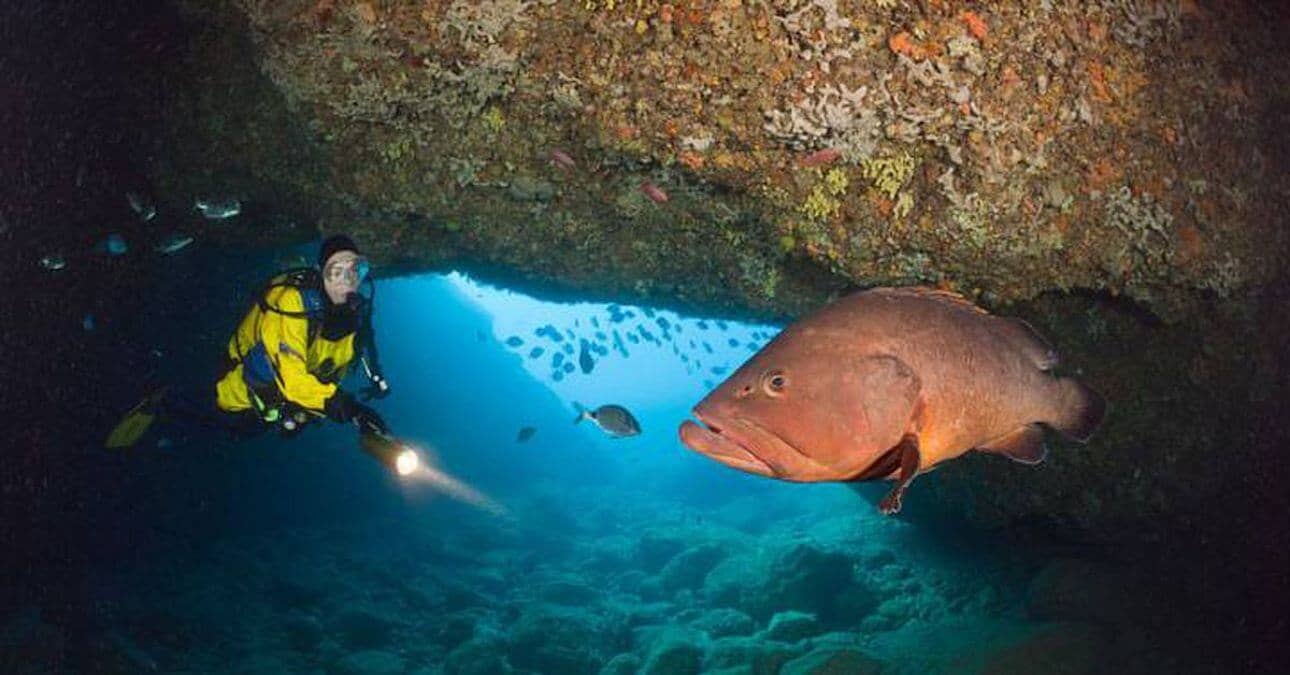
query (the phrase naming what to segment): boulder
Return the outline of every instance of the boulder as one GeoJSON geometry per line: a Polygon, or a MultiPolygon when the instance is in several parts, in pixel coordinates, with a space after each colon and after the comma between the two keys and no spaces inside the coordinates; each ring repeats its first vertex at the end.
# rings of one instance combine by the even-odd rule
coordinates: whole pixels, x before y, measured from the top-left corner
{"type": "Polygon", "coordinates": [[[729,554],[724,547],[709,542],[681,551],[663,567],[657,579],[662,590],[672,592],[683,589],[697,589],[701,587],[704,579],[709,572],[729,554]]]}
{"type": "Polygon", "coordinates": [[[405,668],[404,660],[399,656],[386,651],[376,650],[367,650],[347,655],[337,662],[329,669],[329,675],[403,675],[405,668]]]}
{"type": "Polygon", "coordinates": [[[776,612],[794,610],[815,614],[825,626],[846,627],[856,625],[876,607],[879,596],[853,575],[854,559],[842,553],[826,551],[812,545],[798,544],[782,552],[767,563],[731,558],[718,565],[705,579],[702,595],[709,604],[734,607],[761,621],[768,621],[776,612]]]}
{"type": "Polygon", "coordinates": [[[647,659],[641,671],[642,675],[699,675],[705,651],[692,632],[679,630],[666,630],[659,635],[651,646],[647,659]]]}
{"type": "Polygon", "coordinates": [[[676,555],[685,549],[687,543],[685,539],[673,534],[653,531],[648,531],[638,541],[636,559],[641,569],[650,574],[656,574],[676,555]]]}
{"type": "Polygon", "coordinates": [[[866,622],[880,630],[892,630],[903,625],[916,615],[916,597],[906,593],[901,593],[884,599],[877,607],[875,612],[866,618],[866,622]]]}
{"type": "Polygon", "coordinates": [[[812,614],[789,610],[791,611],[777,613],[773,616],[767,629],[763,634],[764,638],[780,642],[795,643],[808,638],[816,636],[824,632],[817,618],[812,614]]]}
{"type": "Polygon", "coordinates": [[[860,651],[852,649],[825,649],[814,651],[785,663],[778,675],[879,675],[882,669],[882,662],[860,651]]]}
{"type": "Polygon", "coordinates": [[[776,673],[782,664],[802,654],[802,650],[792,645],[751,637],[727,637],[714,640],[710,643],[703,665],[704,672],[708,672],[738,667],[747,668],[756,673],[776,673]]]}
{"type": "Polygon", "coordinates": [[[612,587],[624,593],[632,593],[639,594],[643,585],[653,579],[649,575],[642,571],[634,569],[630,569],[621,572],[612,577],[612,587]]]}
{"type": "Polygon", "coordinates": [[[493,640],[476,639],[459,646],[448,654],[443,665],[443,675],[507,675],[513,670],[504,656],[504,646],[493,640]]]}
{"type": "Polygon", "coordinates": [[[510,664],[515,668],[545,673],[559,673],[570,675],[581,673],[595,674],[603,663],[596,644],[589,639],[602,633],[602,627],[593,615],[581,610],[555,605],[536,603],[524,610],[512,629],[507,652],[510,664]]]}
{"type": "Polygon", "coordinates": [[[755,623],[746,613],[730,608],[717,608],[719,609],[705,611],[702,615],[690,622],[690,626],[704,632],[712,638],[751,634],[755,629],[755,623]]]}
{"type": "Polygon", "coordinates": [[[598,675],[637,675],[641,664],[640,657],[631,653],[621,653],[612,658],[600,671],[598,675]]]}
{"type": "Polygon", "coordinates": [[[577,607],[597,604],[600,598],[600,592],[582,582],[565,579],[560,579],[543,584],[539,589],[538,594],[540,599],[546,602],[577,607]]]}
{"type": "Polygon", "coordinates": [[[342,611],[331,623],[330,628],[338,642],[348,649],[357,651],[378,649],[388,646],[392,640],[392,632],[398,627],[394,622],[365,609],[354,608],[342,611]]]}
{"type": "Polygon", "coordinates": [[[445,617],[440,621],[432,632],[432,642],[450,650],[468,642],[475,636],[478,619],[472,612],[458,612],[445,617]]]}

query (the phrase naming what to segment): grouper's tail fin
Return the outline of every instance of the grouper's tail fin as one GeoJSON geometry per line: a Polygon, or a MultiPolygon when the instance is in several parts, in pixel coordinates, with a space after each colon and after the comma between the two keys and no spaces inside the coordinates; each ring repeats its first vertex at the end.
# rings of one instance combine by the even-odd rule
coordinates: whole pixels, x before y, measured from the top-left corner
{"type": "Polygon", "coordinates": [[[580,403],[575,401],[573,405],[578,414],[572,422],[576,425],[585,419],[589,419],[590,415],[580,403]]]}
{"type": "Polygon", "coordinates": [[[1049,425],[1067,439],[1083,443],[1087,441],[1101,424],[1107,411],[1107,402],[1100,394],[1078,380],[1070,377],[1063,377],[1058,380],[1058,404],[1054,419],[1048,421],[1049,425]]]}

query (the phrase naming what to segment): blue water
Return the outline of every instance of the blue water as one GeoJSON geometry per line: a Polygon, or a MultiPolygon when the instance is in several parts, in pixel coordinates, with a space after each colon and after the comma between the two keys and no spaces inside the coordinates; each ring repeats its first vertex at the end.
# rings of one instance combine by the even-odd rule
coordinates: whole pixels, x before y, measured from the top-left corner
{"type": "MultiPolygon", "coordinates": [[[[6,672],[365,673],[874,673],[1223,672],[1230,663],[1208,646],[1207,624],[1182,616],[1173,590],[1144,583],[1144,571],[1110,565],[1088,550],[1023,547],[969,530],[956,521],[881,517],[874,506],[884,486],[800,485],[735,472],[681,447],[675,431],[694,403],[780,329],[639,306],[548,302],[455,274],[379,280],[375,326],[392,396],[375,404],[397,435],[420,449],[431,466],[471,487],[467,500],[423,480],[401,479],[359,450],[354,429],[325,422],[287,441],[270,436],[238,443],[200,430],[161,425],[136,452],[117,456],[86,448],[85,529],[62,541],[86,557],[85,565],[41,577],[42,592],[0,616],[0,663],[6,672]],[[607,403],[627,406],[643,424],[641,436],[614,440],[588,423],[574,424],[577,406],[607,403]],[[516,440],[524,426],[537,430],[529,440],[516,440]]],[[[194,262],[176,291],[150,310],[171,318],[173,330],[156,334],[155,379],[170,381],[204,377],[199,354],[215,353],[239,309],[231,298],[216,310],[188,300],[203,281],[240,282],[194,262]]],[[[906,502],[916,514],[921,496],[916,482],[906,502]]]]}

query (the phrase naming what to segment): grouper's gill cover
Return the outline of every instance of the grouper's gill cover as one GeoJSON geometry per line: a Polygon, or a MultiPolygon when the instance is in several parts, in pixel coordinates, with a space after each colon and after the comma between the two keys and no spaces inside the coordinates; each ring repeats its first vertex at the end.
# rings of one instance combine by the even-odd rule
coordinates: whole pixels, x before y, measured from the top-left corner
{"type": "Polygon", "coordinates": [[[683,422],[679,434],[685,446],[729,466],[755,474],[793,481],[839,481],[895,478],[898,484],[880,506],[887,514],[899,510],[902,493],[916,474],[976,448],[1029,464],[1041,462],[1046,453],[1041,423],[1076,441],[1085,441],[1100,423],[1106,408],[1102,397],[1079,381],[1046,372],[1056,364],[1056,354],[1032,329],[1018,320],[993,316],[956,294],[925,288],[885,288],[859,292],[833,302],[790,326],[693,408],[698,422],[683,422]]]}

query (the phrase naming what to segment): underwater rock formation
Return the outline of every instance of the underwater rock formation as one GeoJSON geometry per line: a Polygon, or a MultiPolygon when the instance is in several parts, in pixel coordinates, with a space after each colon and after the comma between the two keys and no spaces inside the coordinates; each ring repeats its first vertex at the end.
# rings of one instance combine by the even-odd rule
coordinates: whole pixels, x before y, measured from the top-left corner
{"type": "Polygon", "coordinates": [[[1275,59],[1277,35],[1258,7],[1146,2],[973,9],[955,2],[885,3],[807,0],[695,3],[435,0],[417,3],[229,0],[183,4],[198,31],[218,42],[195,48],[196,67],[228,69],[234,56],[217,44],[250,39],[260,95],[217,97],[199,90],[201,127],[175,136],[183,145],[204,147],[205,172],[169,181],[209,181],[262,195],[265,182],[310,205],[330,228],[357,229],[378,257],[432,263],[445,257],[478,257],[576,285],[739,304],[780,313],[828,291],[796,279],[805,265],[852,284],[940,282],[1002,302],[1030,298],[1050,289],[1091,289],[1126,295],[1164,315],[1176,316],[1203,297],[1234,299],[1267,281],[1286,239],[1275,220],[1287,201],[1283,143],[1275,138],[1288,74],[1275,59]]]}

